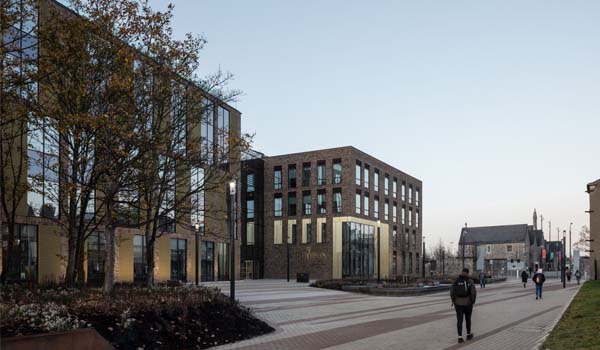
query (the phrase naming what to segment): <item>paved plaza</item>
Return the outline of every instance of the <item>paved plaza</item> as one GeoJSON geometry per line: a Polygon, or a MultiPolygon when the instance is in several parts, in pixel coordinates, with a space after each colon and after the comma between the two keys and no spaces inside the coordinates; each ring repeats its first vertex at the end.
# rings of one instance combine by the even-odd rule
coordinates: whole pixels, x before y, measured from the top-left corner
{"type": "MultiPolygon", "coordinates": [[[[258,317],[269,323],[277,330],[270,334],[230,345],[222,346],[216,349],[295,349],[299,350],[320,349],[340,350],[365,349],[373,350],[384,349],[537,349],[564,311],[578,289],[578,285],[570,284],[564,290],[558,280],[548,280],[544,287],[544,299],[536,302],[532,283],[526,289],[516,281],[488,285],[486,289],[479,289],[473,316],[474,339],[463,344],[457,344],[456,323],[455,315],[447,292],[411,297],[378,297],[309,287],[305,284],[289,283],[279,280],[248,280],[236,282],[236,296],[242,304],[253,309],[258,317]]],[[[206,284],[219,287],[228,294],[228,282],[218,282],[206,284]]]]}

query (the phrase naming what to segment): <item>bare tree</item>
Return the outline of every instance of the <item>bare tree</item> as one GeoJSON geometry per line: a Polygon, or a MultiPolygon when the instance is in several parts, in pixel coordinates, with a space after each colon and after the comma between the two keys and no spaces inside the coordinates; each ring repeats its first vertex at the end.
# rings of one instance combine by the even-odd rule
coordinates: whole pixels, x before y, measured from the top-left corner
{"type": "Polygon", "coordinates": [[[590,237],[590,230],[588,226],[587,225],[583,225],[580,230],[579,234],[579,238],[577,242],[574,243],[574,247],[578,249],[583,253],[587,255],[589,252],[591,246],[590,237]]]}

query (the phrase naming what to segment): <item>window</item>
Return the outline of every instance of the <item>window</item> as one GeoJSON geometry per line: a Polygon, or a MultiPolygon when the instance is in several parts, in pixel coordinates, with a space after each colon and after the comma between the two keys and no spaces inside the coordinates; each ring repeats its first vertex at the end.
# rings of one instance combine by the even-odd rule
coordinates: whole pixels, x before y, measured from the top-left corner
{"type": "Polygon", "coordinates": [[[304,192],[303,193],[303,209],[304,215],[311,215],[312,213],[312,200],[311,193],[310,191],[306,191],[304,192]]]}
{"type": "Polygon", "coordinates": [[[374,226],[350,222],[342,222],[342,277],[370,277],[374,275],[375,255],[374,234],[375,230],[374,226]]]}
{"type": "Polygon", "coordinates": [[[326,191],[324,190],[319,190],[317,196],[318,213],[321,214],[325,214],[326,212],[326,191]]]}
{"type": "Polygon", "coordinates": [[[225,280],[229,280],[229,271],[230,273],[229,263],[230,259],[228,258],[229,254],[229,243],[219,242],[217,243],[218,265],[218,280],[222,281],[225,280]]]}
{"type": "Polygon", "coordinates": [[[8,227],[5,225],[2,226],[2,253],[4,257],[11,255],[11,266],[7,278],[11,280],[24,280],[37,281],[38,271],[38,243],[37,226],[33,225],[15,224],[15,233],[12,254],[8,254],[7,250],[8,236],[8,227]]]}
{"type": "Polygon", "coordinates": [[[361,195],[360,191],[357,191],[355,197],[355,213],[357,214],[361,214],[361,195]]]}
{"type": "Polygon", "coordinates": [[[325,172],[326,174],[326,166],[325,161],[319,161],[317,167],[317,184],[320,185],[325,185],[326,183],[325,172]]]}
{"type": "Polygon", "coordinates": [[[306,223],[306,242],[307,244],[312,242],[312,223],[306,223]]]}
{"type": "Polygon", "coordinates": [[[291,244],[296,244],[297,240],[297,226],[296,224],[292,224],[291,227],[291,231],[292,232],[288,233],[288,243],[291,244]]]}
{"type": "Polygon", "coordinates": [[[229,110],[219,106],[217,110],[218,112],[218,147],[220,156],[223,161],[226,161],[229,156],[229,136],[230,114],[229,110]]]}
{"type": "Polygon", "coordinates": [[[363,214],[367,216],[369,215],[369,193],[367,192],[364,193],[363,202],[363,208],[364,212],[363,214]]]}
{"type": "Polygon", "coordinates": [[[282,199],[281,194],[275,194],[274,203],[274,216],[277,217],[281,217],[282,215],[282,199]]]}
{"type": "Polygon", "coordinates": [[[191,199],[191,208],[192,208],[190,217],[191,225],[194,226],[198,223],[202,228],[204,225],[205,193],[204,188],[205,188],[204,179],[204,169],[200,167],[191,167],[191,181],[190,185],[191,199]]]}
{"type": "Polygon", "coordinates": [[[402,221],[402,225],[406,225],[406,208],[403,204],[402,209],[402,215],[401,219],[402,221]]]}
{"type": "Polygon", "coordinates": [[[419,227],[420,223],[420,214],[418,210],[417,209],[415,216],[415,224],[417,228],[419,227]]]}
{"type": "Polygon", "coordinates": [[[419,257],[419,253],[416,253],[415,256],[415,273],[419,274],[420,272],[421,261],[420,261],[419,257]]]}
{"type": "Polygon", "coordinates": [[[389,195],[389,175],[386,174],[384,178],[384,195],[389,195]]]}
{"type": "Polygon", "coordinates": [[[133,235],[133,244],[134,266],[134,280],[141,281],[145,280],[147,275],[146,250],[146,244],[144,235],[133,235]]]}
{"type": "Polygon", "coordinates": [[[294,192],[289,192],[288,195],[288,216],[296,216],[297,214],[297,206],[296,193],[294,192]]]}
{"type": "Polygon", "coordinates": [[[288,187],[291,188],[295,188],[296,186],[296,165],[288,165],[288,187]]]}
{"type": "Polygon", "coordinates": [[[306,187],[310,186],[311,168],[311,164],[309,163],[305,163],[303,164],[302,177],[302,186],[306,187]]]}
{"type": "Polygon", "coordinates": [[[175,168],[176,168],[175,159],[171,157],[159,156],[159,176],[161,183],[165,184],[164,194],[159,209],[159,224],[161,232],[176,232],[175,213],[176,173],[175,168]]]}
{"type": "Polygon", "coordinates": [[[280,220],[278,220],[274,222],[274,244],[282,244],[283,242],[283,232],[282,221],[280,220]]]}
{"type": "Polygon", "coordinates": [[[413,262],[412,257],[412,253],[413,252],[409,253],[408,264],[408,273],[411,274],[412,274],[413,270],[413,262]]]}
{"type": "Polygon", "coordinates": [[[418,188],[416,188],[415,200],[415,204],[418,208],[419,205],[420,199],[420,189],[418,188]]]}
{"type": "Polygon", "coordinates": [[[214,131],[213,127],[214,123],[214,107],[213,103],[208,99],[204,98],[202,99],[201,116],[201,128],[200,132],[201,136],[201,159],[208,164],[212,164],[214,156],[214,131]]]}
{"type": "Polygon", "coordinates": [[[338,188],[333,190],[333,211],[336,213],[341,213],[342,211],[342,194],[341,189],[338,188]]]}
{"type": "Polygon", "coordinates": [[[172,131],[172,141],[174,144],[174,151],[180,155],[185,155],[187,139],[187,122],[186,110],[187,112],[185,93],[186,87],[174,81],[172,82],[171,103],[171,123],[170,127],[172,131]]]}
{"type": "Polygon", "coordinates": [[[246,218],[249,219],[253,219],[254,217],[254,203],[255,205],[254,199],[250,199],[246,201],[246,218]]]}
{"type": "Polygon", "coordinates": [[[379,218],[379,201],[378,197],[375,197],[374,200],[374,204],[373,208],[374,214],[374,218],[379,218]]]}
{"type": "Polygon", "coordinates": [[[386,199],[384,203],[384,220],[389,220],[389,203],[387,199],[386,199]]]}
{"type": "Polygon", "coordinates": [[[412,239],[411,244],[412,244],[411,248],[412,250],[416,250],[417,244],[417,237],[416,232],[414,229],[412,232],[412,239]]]}
{"type": "Polygon", "coordinates": [[[402,266],[401,268],[402,274],[405,274],[406,272],[406,254],[403,250],[402,253],[402,259],[401,257],[402,262],[402,266]]]}
{"type": "Polygon", "coordinates": [[[507,252],[511,252],[513,251],[512,247],[513,249],[512,245],[508,245],[506,246],[506,250],[507,252]]]}
{"type": "Polygon", "coordinates": [[[392,263],[392,273],[393,275],[397,275],[398,271],[397,266],[397,252],[395,251],[393,252],[392,263]]]}
{"type": "Polygon", "coordinates": [[[374,187],[374,191],[377,192],[379,191],[379,170],[377,169],[375,169],[374,174],[374,181],[373,179],[374,187]]]}
{"type": "Polygon", "coordinates": [[[404,233],[404,242],[405,250],[409,250],[410,248],[410,240],[409,229],[406,229],[404,233]]]}
{"type": "Polygon", "coordinates": [[[170,238],[171,262],[171,272],[170,276],[171,280],[186,281],[186,245],[187,241],[184,239],[170,238]]]}
{"type": "Polygon", "coordinates": [[[249,193],[251,193],[255,191],[255,174],[253,173],[248,173],[246,177],[246,191],[249,193]]]}
{"type": "Polygon", "coordinates": [[[392,236],[393,246],[396,247],[398,246],[398,239],[397,228],[395,225],[393,228],[392,236]]]}
{"type": "Polygon", "coordinates": [[[402,188],[401,191],[402,201],[406,201],[406,184],[403,180],[402,184],[402,188]]]}
{"type": "Polygon", "coordinates": [[[210,241],[205,241],[203,240],[201,244],[201,281],[205,282],[206,281],[214,281],[214,242],[210,241]]]}
{"type": "Polygon", "coordinates": [[[106,250],[106,244],[104,232],[95,231],[87,238],[87,255],[88,261],[87,280],[89,283],[96,284],[102,283],[104,279],[104,269],[106,250]]]}
{"type": "Polygon", "coordinates": [[[321,239],[321,243],[325,243],[326,241],[326,228],[327,226],[325,222],[322,222],[321,225],[321,236],[320,234],[321,239]]]}
{"type": "Polygon", "coordinates": [[[357,161],[355,167],[355,184],[358,186],[362,185],[361,184],[361,165],[360,161],[357,161]]]}
{"type": "Polygon", "coordinates": [[[413,190],[412,185],[409,185],[409,200],[408,198],[409,203],[412,203],[413,199],[413,190]]]}
{"type": "Polygon", "coordinates": [[[366,164],[365,163],[364,170],[364,186],[365,188],[369,188],[369,182],[370,178],[369,173],[369,166],[366,164]]]}
{"type": "Polygon", "coordinates": [[[54,219],[58,218],[58,210],[59,184],[58,180],[59,152],[58,148],[59,136],[55,128],[51,126],[49,121],[43,120],[40,125],[33,121],[29,122],[28,145],[28,182],[30,189],[27,193],[28,215],[45,217],[54,219]]]}
{"type": "Polygon", "coordinates": [[[246,225],[246,245],[251,246],[255,245],[255,223],[253,222],[247,222],[246,225]]]}
{"type": "Polygon", "coordinates": [[[338,159],[333,161],[332,172],[333,183],[336,184],[340,184],[342,181],[342,165],[341,160],[338,159]]]}
{"type": "Polygon", "coordinates": [[[488,254],[491,253],[491,245],[487,245],[486,250],[486,251],[488,254]]]}
{"type": "Polygon", "coordinates": [[[395,178],[393,179],[393,183],[392,190],[393,198],[397,198],[397,179],[395,178]]]}
{"type": "Polygon", "coordinates": [[[393,222],[396,223],[397,221],[397,204],[395,201],[393,204],[393,213],[392,211],[393,222]]]}
{"type": "Polygon", "coordinates": [[[281,189],[282,187],[282,170],[281,166],[278,166],[274,168],[274,189],[281,189]]]}
{"type": "Polygon", "coordinates": [[[409,208],[408,221],[408,225],[411,226],[412,226],[412,208],[409,208]]]}

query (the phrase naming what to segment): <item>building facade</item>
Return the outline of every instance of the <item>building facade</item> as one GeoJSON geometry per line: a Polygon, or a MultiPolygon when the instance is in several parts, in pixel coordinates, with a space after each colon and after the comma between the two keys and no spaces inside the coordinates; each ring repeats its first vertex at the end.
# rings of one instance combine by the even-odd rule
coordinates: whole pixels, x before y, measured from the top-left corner
{"type": "Polygon", "coordinates": [[[284,278],[290,273],[293,279],[297,273],[308,273],[311,279],[363,277],[377,277],[378,249],[380,249],[381,278],[393,278],[401,276],[420,276],[422,266],[422,182],[407,174],[353,147],[342,147],[315,151],[265,157],[258,161],[244,162],[242,173],[247,177],[254,173],[254,179],[261,182],[262,192],[257,185],[251,195],[247,189],[242,189],[242,207],[246,208],[242,218],[242,229],[246,236],[242,238],[242,252],[256,249],[264,251],[262,259],[257,255],[243,253],[242,259],[259,260],[246,263],[259,265],[261,273],[253,277],[284,278]]]}
{"type": "Polygon", "coordinates": [[[587,193],[589,194],[590,206],[588,213],[590,214],[590,268],[590,276],[594,279],[598,279],[600,259],[600,179],[587,184],[587,193]]]}
{"type": "MultiPolygon", "coordinates": [[[[196,210],[163,227],[155,249],[155,278],[159,281],[175,280],[192,282],[197,268],[202,281],[229,279],[230,240],[227,216],[230,211],[226,184],[197,193],[196,210]],[[196,257],[195,240],[197,223],[201,236],[198,248],[199,264],[195,265],[196,257]]],[[[17,215],[16,234],[9,279],[29,279],[40,282],[61,280],[65,275],[68,240],[64,227],[64,195],[46,196],[46,191],[31,189],[19,204],[17,215]]],[[[201,111],[202,115],[190,113],[184,118],[191,123],[193,117],[199,119],[192,124],[199,125],[192,130],[186,130],[186,144],[182,147],[199,148],[203,158],[196,169],[171,169],[177,174],[169,190],[173,197],[178,196],[204,180],[204,167],[211,162],[206,159],[219,159],[217,153],[225,147],[229,138],[239,137],[241,128],[241,112],[195,86],[190,86],[189,93],[199,97],[190,100],[201,101],[203,108],[196,106],[187,106],[189,111],[201,111]]],[[[138,212],[121,220],[117,229],[116,262],[116,282],[131,282],[145,279],[147,273],[144,229],[139,225],[142,215],[138,212]]],[[[52,173],[47,166],[41,173],[40,166],[34,160],[43,158],[45,162],[59,163],[68,156],[59,152],[48,154],[44,140],[50,140],[49,135],[58,133],[48,128],[29,128],[26,136],[28,149],[15,149],[28,164],[28,171],[19,181],[25,183],[32,177],[42,178],[42,186],[61,181],[56,173],[52,173]]],[[[90,283],[101,283],[104,277],[106,242],[103,234],[104,228],[100,222],[86,241],[84,258],[85,280],[90,283]]],[[[56,14],[72,17],[72,12],[57,1],[41,1],[35,15],[39,22],[44,22],[44,17],[56,14]]],[[[222,178],[239,177],[239,155],[233,149],[227,156],[227,165],[219,167],[222,178]]],[[[7,227],[1,211],[3,254],[6,254],[7,227]]],[[[34,37],[30,37],[28,43],[33,54],[43,49],[38,46],[34,37]]],[[[85,222],[93,222],[95,213],[92,208],[85,222]]],[[[237,243],[235,266],[239,266],[239,240],[237,243]]],[[[184,206],[187,210],[192,205],[190,200],[184,206]]],[[[23,28],[12,28],[14,34],[23,28]]],[[[239,278],[239,268],[235,275],[239,278]]],[[[43,94],[41,85],[39,94],[43,94]]]]}

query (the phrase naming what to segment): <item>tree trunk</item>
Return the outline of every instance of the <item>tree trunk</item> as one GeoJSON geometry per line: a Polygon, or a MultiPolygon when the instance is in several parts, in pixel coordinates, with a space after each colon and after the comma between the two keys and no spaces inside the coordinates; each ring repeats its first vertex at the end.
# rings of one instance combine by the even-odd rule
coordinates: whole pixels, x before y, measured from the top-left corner
{"type": "Polygon", "coordinates": [[[155,245],[153,240],[147,240],[146,249],[147,272],[146,281],[146,286],[149,288],[153,287],[155,278],[154,271],[155,264],[154,253],[154,247],[155,245]]]}
{"type": "Polygon", "coordinates": [[[113,206],[110,200],[106,200],[106,220],[107,224],[105,230],[106,249],[105,264],[105,271],[103,288],[103,292],[107,294],[111,293],[113,289],[115,277],[115,232],[116,228],[112,220],[113,216],[113,206]]]}
{"type": "Polygon", "coordinates": [[[6,280],[11,268],[11,258],[13,250],[14,245],[15,231],[15,226],[14,222],[8,222],[7,228],[8,232],[8,236],[7,247],[2,256],[2,272],[0,276],[0,279],[3,284],[6,280]]]}
{"type": "Polygon", "coordinates": [[[76,268],[77,270],[77,245],[76,238],[69,232],[68,249],[67,266],[66,271],[65,282],[68,287],[73,287],[75,283],[77,275],[76,268]]]}
{"type": "Polygon", "coordinates": [[[78,242],[76,254],[77,260],[76,274],[75,276],[77,285],[82,286],[85,284],[85,270],[84,266],[85,260],[85,252],[84,248],[85,242],[82,237],[78,242]]]}

